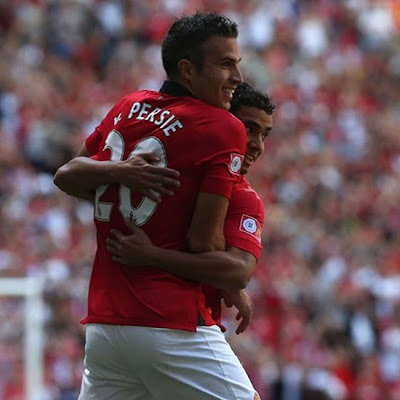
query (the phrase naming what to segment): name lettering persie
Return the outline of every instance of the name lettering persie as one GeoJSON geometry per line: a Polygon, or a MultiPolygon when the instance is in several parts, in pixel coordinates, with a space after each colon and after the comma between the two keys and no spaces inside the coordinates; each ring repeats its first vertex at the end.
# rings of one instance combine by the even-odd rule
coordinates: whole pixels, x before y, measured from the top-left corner
{"type": "Polygon", "coordinates": [[[135,102],[132,106],[128,115],[128,119],[134,118],[138,120],[143,120],[152,122],[160,128],[166,136],[170,136],[170,133],[175,132],[179,129],[183,128],[183,125],[178,118],[167,109],[162,110],[162,109],[158,107],[154,107],[153,105],[146,103],[135,102]]]}

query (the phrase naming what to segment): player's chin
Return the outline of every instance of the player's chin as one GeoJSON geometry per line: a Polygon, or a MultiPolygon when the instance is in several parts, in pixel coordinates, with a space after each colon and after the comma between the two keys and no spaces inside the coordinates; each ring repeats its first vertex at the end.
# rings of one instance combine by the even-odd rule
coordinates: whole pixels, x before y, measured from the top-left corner
{"type": "Polygon", "coordinates": [[[226,110],[230,110],[231,106],[230,100],[231,102],[232,97],[231,95],[229,96],[224,93],[223,94],[219,100],[218,103],[218,107],[222,108],[226,110]]]}
{"type": "Polygon", "coordinates": [[[243,175],[247,174],[249,170],[249,166],[242,165],[242,167],[240,173],[242,175],[243,175]]]}
{"type": "Polygon", "coordinates": [[[222,108],[229,111],[231,106],[230,102],[224,101],[220,101],[218,105],[219,108],[222,108]]]}

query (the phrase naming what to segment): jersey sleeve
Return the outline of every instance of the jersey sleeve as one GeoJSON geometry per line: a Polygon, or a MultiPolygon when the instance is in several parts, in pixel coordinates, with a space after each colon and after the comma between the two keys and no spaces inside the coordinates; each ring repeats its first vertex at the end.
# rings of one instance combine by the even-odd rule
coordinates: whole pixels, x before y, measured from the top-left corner
{"type": "Polygon", "coordinates": [[[225,221],[224,229],[224,233],[227,247],[235,247],[252,254],[259,260],[262,248],[261,239],[262,228],[264,223],[265,214],[263,202],[255,192],[246,183],[241,185],[239,184],[235,186],[234,193],[230,202],[225,221]]]}
{"type": "Polygon", "coordinates": [[[97,126],[94,131],[87,137],[85,141],[85,145],[87,149],[91,156],[92,155],[97,154],[100,148],[100,146],[103,136],[97,126]]]}
{"type": "Polygon", "coordinates": [[[230,218],[225,220],[225,224],[224,228],[225,234],[226,247],[235,247],[248,252],[252,254],[259,260],[262,248],[261,239],[262,222],[254,217],[244,214],[230,218]]]}
{"type": "Polygon", "coordinates": [[[205,145],[210,153],[212,153],[206,161],[204,178],[200,187],[200,192],[209,192],[221,195],[230,199],[233,185],[239,179],[242,164],[246,147],[246,131],[244,125],[237,119],[232,116],[226,120],[213,124],[212,131],[210,132],[209,141],[206,141],[205,145]]]}

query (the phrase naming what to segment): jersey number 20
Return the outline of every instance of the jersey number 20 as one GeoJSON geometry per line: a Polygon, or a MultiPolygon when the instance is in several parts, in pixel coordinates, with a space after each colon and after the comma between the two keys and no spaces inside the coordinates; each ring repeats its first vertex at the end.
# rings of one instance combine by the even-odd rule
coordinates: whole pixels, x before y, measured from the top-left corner
{"type": "MultiPolygon", "coordinates": [[[[145,224],[156,210],[158,203],[144,196],[137,207],[133,207],[131,203],[131,189],[123,185],[119,185],[119,210],[123,217],[128,218],[138,226],[145,224]]],[[[163,167],[167,166],[167,161],[165,149],[163,145],[157,137],[146,137],[136,144],[136,145],[129,155],[128,160],[137,155],[145,153],[154,153],[158,156],[160,160],[156,165],[163,167]]],[[[118,131],[112,130],[108,135],[106,139],[104,149],[110,149],[111,153],[110,161],[121,161],[124,153],[125,144],[124,139],[118,131]]],[[[100,201],[102,195],[106,192],[108,185],[103,185],[97,188],[95,198],[95,211],[94,215],[97,220],[104,221],[110,221],[112,209],[115,204],[100,201]]]]}

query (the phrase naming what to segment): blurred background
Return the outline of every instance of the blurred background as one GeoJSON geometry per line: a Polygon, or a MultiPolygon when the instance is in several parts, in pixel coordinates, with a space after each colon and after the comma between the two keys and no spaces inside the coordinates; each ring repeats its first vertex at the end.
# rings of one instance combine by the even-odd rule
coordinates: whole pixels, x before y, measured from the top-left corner
{"type": "MultiPolygon", "coordinates": [[[[201,10],[221,12],[239,23],[243,73],[246,80],[271,95],[276,106],[273,131],[267,140],[265,154],[248,176],[265,203],[266,220],[263,232],[263,256],[248,289],[254,301],[254,318],[246,334],[235,335],[236,322],[228,311],[225,321],[228,338],[264,400],[399,400],[400,391],[400,0],[65,0],[0,0],[0,277],[38,277],[44,281],[44,373],[45,389],[39,400],[76,400],[79,389],[83,361],[84,329],[78,322],[85,315],[87,289],[95,247],[91,205],[73,199],[58,191],[51,181],[56,168],[71,158],[111,105],[126,93],[143,88],[158,89],[164,79],[160,55],[160,42],[175,17],[201,10]]],[[[24,298],[0,295],[0,400],[24,400],[24,298]]]]}

